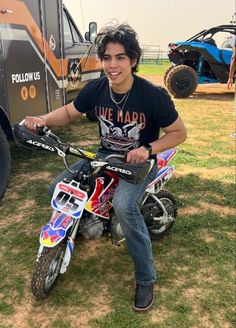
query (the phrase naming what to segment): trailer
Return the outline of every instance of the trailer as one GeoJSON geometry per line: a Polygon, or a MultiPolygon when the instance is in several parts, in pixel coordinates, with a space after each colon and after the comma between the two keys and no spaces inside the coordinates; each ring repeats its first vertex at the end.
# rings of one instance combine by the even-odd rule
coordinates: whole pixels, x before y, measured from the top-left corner
{"type": "Polygon", "coordinates": [[[89,24],[89,30],[83,37],[71,16],[61,0],[1,0],[0,5],[0,199],[3,198],[9,178],[10,170],[10,150],[8,140],[12,138],[12,125],[21,120],[27,115],[42,115],[70,102],[89,80],[101,77],[101,64],[96,55],[96,50],[93,44],[97,31],[97,25],[94,21],[89,24]]]}

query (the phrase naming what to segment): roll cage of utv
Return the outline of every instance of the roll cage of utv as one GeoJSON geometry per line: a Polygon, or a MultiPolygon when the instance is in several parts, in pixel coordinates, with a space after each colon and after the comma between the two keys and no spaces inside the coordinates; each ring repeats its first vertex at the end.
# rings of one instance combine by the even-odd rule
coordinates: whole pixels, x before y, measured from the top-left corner
{"type": "Polygon", "coordinates": [[[222,25],[208,29],[203,30],[195,35],[186,40],[186,42],[195,41],[204,42],[209,43],[216,46],[216,44],[213,38],[214,35],[218,32],[226,32],[232,34],[234,37],[235,33],[235,25],[231,24],[229,25],[222,25]]]}
{"type": "Polygon", "coordinates": [[[190,38],[183,42],[170,43],[168,56],[172,66],[169,67],[164,76],[164,82],[169,91],[173,96],[181,98],[187,97],[193,93],[197,87],[198,84],[209,83],[227,83],[230,63],[234,45],[234,39],[236,32],[236,25],[232,24],[230,25],[222,25],[203,30],[190,38]],[[223,43],[221,47],[218,47],[214,38],[217,33],[227,33],[228,37],[223,43]]]}

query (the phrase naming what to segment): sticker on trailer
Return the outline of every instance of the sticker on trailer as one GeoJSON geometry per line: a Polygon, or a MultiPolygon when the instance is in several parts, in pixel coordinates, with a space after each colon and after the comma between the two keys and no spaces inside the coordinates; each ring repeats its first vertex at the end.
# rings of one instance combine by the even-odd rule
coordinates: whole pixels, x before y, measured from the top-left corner
{"type": "Polygon", "coordinates": [[[51,50],[54,51],[56,48],[56,41],[53,35],[50,35],[49,42],[48,43],[51,50]]]}

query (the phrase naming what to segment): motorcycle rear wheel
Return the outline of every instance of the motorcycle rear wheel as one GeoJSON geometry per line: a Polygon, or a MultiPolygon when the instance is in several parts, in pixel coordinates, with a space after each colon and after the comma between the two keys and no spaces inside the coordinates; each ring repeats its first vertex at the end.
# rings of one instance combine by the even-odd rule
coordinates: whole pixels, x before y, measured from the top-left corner
{"type": "Polygon", "coordinates": [[[31,289],[32,293],[37,300],[42,299],[46,297],[53,288],[57,280],[60,273],[60,270],[63,259],[65,253],[66,245],[65,243],[61,243],[56,246],[52,248],[44,247],[42,253],[36,263],[35,271],[32,276],[31,285],[31,289]]]}
{"type": "Polygon", "coordinates": [[[175,199],[170,192],[166,191],[160,191],[157,196],[164,206],[169,216],[173,217],[173,221],[164,223],[159,222],[154,220],[155,217],[159,217],[163,216],[163,211],[158,203],[150,196],[148,198],[145,203],[142,207],[142,210],[149,233],[152,240],[158,240],[164,237],[170,230],[173,226],[177,217],[177,207],[175,199]]]}

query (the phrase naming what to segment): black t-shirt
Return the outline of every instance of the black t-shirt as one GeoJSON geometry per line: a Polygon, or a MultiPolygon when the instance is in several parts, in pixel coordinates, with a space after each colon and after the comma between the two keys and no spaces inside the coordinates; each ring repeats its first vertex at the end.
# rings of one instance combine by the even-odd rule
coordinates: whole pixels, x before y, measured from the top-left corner
{"type": "MultiPolygon", "coordinates": [[[[89,111],[95,111],[99,121],[99,129],[101,140],[101,146],[105,149],[115,151],[125,151],[137,148],[143,144],[155,141],[159,136],[160,129],[168,126],[174,122],[177,118],[178,114],[170,97],[165,89],[155,85],[138,76],[134,75],[134,81],[129,96],[117,106],[112,100],[110,95],[108,81],[105,76],[90,82],[83,88],[74,101],[75,108],[81,113],[85,113],[89,111]],[[118,107],[122,108],[124,106],[123,110],[119,110],[118,107]]],[[[124,95],[117,94],[113,92],[114,99],[119,102],[124,95]]]]}

